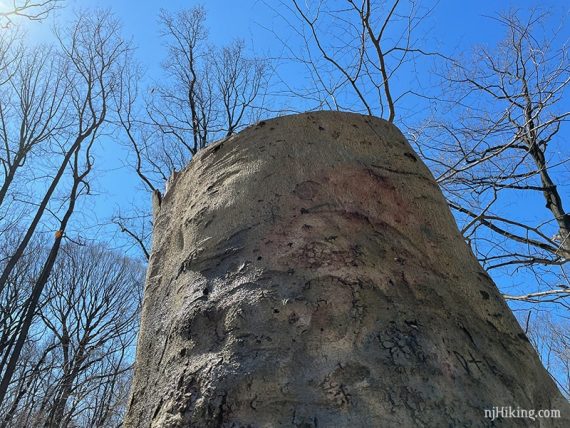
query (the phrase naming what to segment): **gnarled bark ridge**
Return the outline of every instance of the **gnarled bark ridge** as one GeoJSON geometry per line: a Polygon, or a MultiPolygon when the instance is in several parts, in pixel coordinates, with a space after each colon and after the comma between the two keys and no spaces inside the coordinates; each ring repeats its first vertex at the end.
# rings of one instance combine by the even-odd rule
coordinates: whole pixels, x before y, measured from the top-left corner
{"type": "MultiPolygon", "coordinates": [[[[490,278],[482,269],[460,235],[444,199],[430,173],[395,126],[376,118],[340,112],[318,112],[282,117],[260,123],[201,151],[171,185],[156,211],[153,248],[148,271],[134,382],[126,427],[333,427],[498,426],[484,415],[484,410],[499,406],[527,409],[561,409],[563,419],[542,420],[543,426],[569,426],[567,405],[490,278]]],[[[508,426],[537,426],[530,419],[508,419],[508,426]]]]}

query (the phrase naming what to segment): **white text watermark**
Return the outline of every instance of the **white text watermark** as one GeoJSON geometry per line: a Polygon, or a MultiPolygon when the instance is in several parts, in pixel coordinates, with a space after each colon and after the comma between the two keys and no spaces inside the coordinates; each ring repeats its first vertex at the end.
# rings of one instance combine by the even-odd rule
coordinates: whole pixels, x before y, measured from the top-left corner
{"type": "Polygon", "coordinates": [[[544,419],[551,418],[556,419],[561,417],[561,412],[557,409],[524,409],[519,407],[505,406],[497,406],[490,409],[484,409],[484,417],[490,419],[493,421],[497,419],[529,419],[533,421],[539,419],[544,419]]]}

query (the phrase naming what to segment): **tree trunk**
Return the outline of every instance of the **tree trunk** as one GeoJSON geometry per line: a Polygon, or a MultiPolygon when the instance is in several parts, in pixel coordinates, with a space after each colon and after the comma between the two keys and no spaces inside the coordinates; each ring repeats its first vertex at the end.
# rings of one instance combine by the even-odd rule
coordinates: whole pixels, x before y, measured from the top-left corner
{"type": "MultiPolygon", "coordinates": [[[[509,406],[513,409],[560,409],[563,419],[544,419],[545,426],[569,426],[569,408],[489,276],[484,272],[461,237],[445,201],[430,173],[395,126],[373,117],[337,112],[316,112],[278,118],[252,126],[237,135],[202,150],[170,186],[156,213],[153,248],[148,270],[135,374],[125,427],[329,427],[496,426],[483,410],[509,406]]],[[[509,418],[509,426],[532,426],[536,421],[509,418]]]]}

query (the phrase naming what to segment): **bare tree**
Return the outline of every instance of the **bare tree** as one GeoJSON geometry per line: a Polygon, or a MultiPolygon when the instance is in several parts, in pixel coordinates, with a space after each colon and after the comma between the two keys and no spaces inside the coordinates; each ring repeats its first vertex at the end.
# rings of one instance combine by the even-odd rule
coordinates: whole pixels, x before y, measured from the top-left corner
{"type": "MultiPolygon", "coordinates": [[[[38,262],[45,254],[42,243],[36,242],[29,246],[27,251],[16,266],[12,271],[9,278],[9,285],[0,294],[0,364],[5,365],[10,356],[10,348],[21,327],[26,307],[26,303],[30,296],[29,284],[32,283],[39,273],[40,265],[38,262]]],[[[0,257],[2,261],[0,265],[4,265],[21,236],[18,230],[12,229],[6,234],[2,236],[0,251],[0,257]]]]}
{"type": "Polygon", "coordinates": [[[294,95],[313,102],[308,108],[356,111],[385,118],[392,122],[396,119],[398,102],[405,96],[413,93],[413,88],[397,89],[394,84],[396,78],[412,70],[410,66],[420,57],[440,55],[421,49],[421,41],[415,34],[418,26],[430,12],[421,8],[415,1],[401,1],[341,0],[304,3],[294,0],[282,3],[281,9],[275,11],[285,20],[289,32],[295,36],[296,44],[276,33],[292,60],[304,66],[310,83],[306,85],[287,84],[288,91],[294,95]]]}
{"type": "Polygon", "coordinates": [[[547,369],[553,376],[563,394],[568,398],[570,395],[570,336],[568,333],[568,324],[566,319],[562,321],[557,317],[553,317],[550,311],[531,310],[526,312],[524,319],[524,324],[527,328],[527,334],[532,344],[542,357],[543,363],[547,369]]]}
{"type": "Polygon", "coordinates": [[[30,426],[23,421],[33,421],[34,426],[64,427],[71,426],[108,426],[120,420],[126,400],[127,384],[130,378],[130,365],[137,328],[138,309],[141,298],[143,270],[140,265],[101,246],[80,246],[70,243],[63,246],[61,255],[56,262],[43,296],[44,301],[31,333],[42,338],[28,339],[27,352],[19,362],[20,368],[17,380],[11,387],[11,403],[0,426],[30,426]]]}
{"type": "Polygon", "coordinates": [[[199,107],[208,103],[204,100],[199,101],[201,97],[207,97],[212,95],[200,89],[202,76],[207,74],[203,68],[206,66],[204,59],[207,54],[207,31],[205,25],[205,19],[206,13],[204,7],[196,7],[188,10],[184,10],[171,14],[163,10],[160,15],[160,22],[162,26],[162,35],[165,39],[168,52],[167,58],[163,64],[164,70],[169,79],[167,85],[158,85],[154,89],[157,95],[149,111],[154,124],[165,134],[175,142],[174,147],[180,147],[175,152],[184,152],[188,154],[180,160],[187,161],[190,155],[194,154],[207,143],[207,131],[210,126],[208,112],[199,107]]]}
{"type": "Polygon", "coordinates": [[[13,23],[13,19],[17,17],[22,17],[31,20],[43,20],[55,9],[61,6],[62,0],[12,0],[5,5],[5,9],[0,11],[0,28],[4,28],[9,26],[13,23]]]}
{"type": "Polygon", "coordinates": [[[163,67],[168,78],[161,83],[152,86],[148,111],[153,124],[161,133],[158,159],[162,158],[165,165],[178,170],[185,166],[190,157],[212,140],[230,135],[248,123],[263,106],[262,97],[267,86],[268,74],[267,61],[247,55],[244,42],[237,40],[225,47],[217,48],[208,44],[205,22],[206,14],[202,6],[172,14],[163,11],[160,16],[168,52],[163,67]]]}
{"type": "Polygon", "coordinates": [[[541,37],[541,26],[547,18],[546,14],[534,12],[526,19],[519,13],[513,12],[499,16],[496,20],[506,30],[506,36],[496,49],[480,47],[465,64],[454,63],[445,75],[447,83],[445,90],[450,108],[443,110],[447,118],[429,121],[419,132],[418,147],[431,164],[438,180],[462,224],[462,231],[477,253],[480,260],[488,270],[499,269],[517,271],[530,268],[536,283],[535,288],[506,294],[507,299],[531,302],[562,302],[561,298],[569,296],[570,281],[565,266],[570,257],[570,215],[566,210],[567,190],[559,185],[564,179],[564,168],[570,157],[567,147],[563,146],[564,126],[570,115],[566,100],[570,83],[570,65],[567,45],[559,40],[561,33],[549,38],[541,37]],[[527,209],[512,207],[520,200],[527,201],[527,209]]]}
{"type": "MultiPolygon", "coordinates": [[[[2,183],[0,187],[0,208],[10,188],[13,184],[17,172],[21,170],[29,157],[37,151],[42,143],[49,143],[52,137],[60,134],[70,124],[66,119],[64,102],[69,87],[65,79],[61,79],[64,66],[61,60],[51,48],[35,48],[29,50],[11,63],[10,77],[2,92],[3,96],[0,100],[0,140],[2,144],[0,151],[0,161],[2,165],[2,183]]],[[[50,150],[46,148],[45,153],[50,150]]],[[[12,188],[12,198],[14,193],[12,188]]]]}
{"type": "Polygon", "coordinates": [[[20,35],[18,29],[12,29],[8,30],[0,31],[0,88],[9,81],[15,70],[14,63],[16,63],[23,53],[23,48],[20,35]]]}
{"type": "Polygon", "coordinates": [[[223,108],[222,115],[222,130],[226,136],[232,135],[244,124],[254,123],[258,117],[256,115],[261,109],[256,107],[255,103],[267,86],[267,61],[256,58],[248,58],[245,53],[245,43],[241,40],[237,40],[220,50],[212,50],[210,53],[215,85],[210,91],[218,94],[223,108]]]}
{"type": "Polygon", "coordinates": [[[37,209],[26,231],[5,265],[0,278],[0,291],[6,287],[8,278],[27,248],[44,214],[48,212],[55,216],[57,226],[54,239],[38,276],[35,280],[16,334],[11,337],[6,353],[10,357],[3,361],[1,366],[2,380],[0,384],[0,403],[4,399],[32,324],[44,287],[48,280],[60,250],[62,240],[79,197],[90,192],[88,177],[93,168],[92,147],[98,132],[107,119],[109,98],[118,87],[115,80],[119,74],[117,68],[123,65],[122,58],[128,53],[129,48],[120,37],[118,23],[108,12],[99,12],[89,15],[85,14],[79,15],[68,34],[59,34],[60,48],[67,65],[59,77],[68,83],[69,91],[66,101],[66,112],[69,119],[71,132],[65,132],[54,139],[54,143],[61,144],[61,160],[42,199],[37,205],[37,209]],[[59,213],[48,207],[55,191],[65,175],[70,182],[66,200],[59,207],[59,213]]]}
{"type": "MultiPolygon", "coordinates": [[[[61,354],[60,364],[53,368],[59,375],[59,380],[51,387],[49,408],[44,426],[68,426],[94,389],[99,390],[105,383],[109,389],[115,387],[108,382],[117,381],[117,377],[128,370],[127,353],[133,351],[142,281],[142,270],[130,260],[121,258],[104,248],[96,247],[80,247],[72,244],[63,249],[65,253],[50,280],[47,298],[48,303],[43,307],[41,317],[48,329],[56,338],[61,354]]],[[[95,414],[99,412],[100,423],[105,421],[105,409],[98,408],[88,411],[95,414]]],[[[115,391],[103,391],[107,402],[113,398],[115,391]]]]}
{"type": "MultiPolygon", "coordinates": [[[[243,41],[236,40],[227,46],[218,48],[209,44],[205,20],[207,14],[202,6],[173,13],[162,11],[160,17],[163,38],[167,49],[166,58],[163,63],[165,78],[151,85],[142,105],[140,83],[143,74],[134,66],[125,70],[121,81],[126,86],[120,93],[122,98],[114,100],[119,123],[125,133],[131,153],[131,165],[145,190],[159,196],[164,185],[179,171],[187,165],[193,155],[211,141],[229,136],[256,120],[263,114],[269,75],[268,61],[249,54],[243,41]]],[[[113,222],[129,237],[148,259],[149,232],[152,228],[150,208],[134,208],[134,213],[123,213],[115,215],[113,222]]]]}
{"type": "MultiPolygon", "coordinates": [[[[46,386],[53,382],[53,377],[49,369],[57,362],[58,355],[51,355],[56,348],[55,343],[47,343],[43,345],[36,337],[27,341],[24,355],[19,361],[14,383],[10,388],[10,399],[6,400],[0,421],[0,427],[16,427],[37,426],[41,424],[40,414],[37,410],[40,404],[44,402],[46,386]]],[[[37,336],[45,332],[38,329],[37,336]]]]}

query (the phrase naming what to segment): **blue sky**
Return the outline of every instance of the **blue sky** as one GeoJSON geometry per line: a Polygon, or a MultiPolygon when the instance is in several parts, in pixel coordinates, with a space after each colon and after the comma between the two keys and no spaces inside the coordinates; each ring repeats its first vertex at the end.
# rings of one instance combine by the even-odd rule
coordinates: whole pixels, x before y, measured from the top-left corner
{"type": "MultiPolygon", "coordinates": [[[[34,41],[49,40],[49,30],[54,23],[63,24],[71,18],[74,10],[102,7],[111,9],[123,23],[125,36],[132,39],[138,60],[146,71],[149,80],[160,78],[160,63],[165,54],[159,34],[158,15],[161,8],[173,11],[201,4],[205,5],[208,15],[208,25],[211,43],[218,45],[223,45],[238,37],[243,39],[256,53],[275,57],[282,53],[283,47],[271,31],[287,35],[288,29],[273,9],[283,3],[279,0],[244,0],[240,1],[214,0],[206,2],[171,0],[167,2],[116,0],[67,0],[65,9],[60,10],[44,23],[29,23],[30,35],[34,41]]],[[[424,1],[425,5],[435,5],[430,15],[424,22],[418,33],[428,47],[454,56],[462,54],[479,44],[494,44],[503,37],[499,28],[490,17],[510,8],[524,9],[536,4],[536,0],[470,1],[442,0],[438,2],[424,1]]],[[[103,140],[102,155],[98,161],[99,174],[96,188],[100,194],[99,199],[88,202],[83,214],[97,223],[104,223],[125,201],[149,198],[148,193],[142,192],[135,175],[123,168],[127,154],[116,142],[121,136],[103,140]]],[[[541,7],[550,11],[554,17],[568,17],[569,9],[565,0],[545,0],[540,3],[541,7]]],[[[282,77],[294,82],[299,71],[293,67],[281,68],[282,77]]],[[[405,76],[395,83],[404,87],[413,76],[405,76]]],[[[401,108],[413,110],[414,106],[402,104],[401,108]]],[[[522,201],[511,201],[516,205],[522,201]]]]}
{"type": "MultiPolygon", "coordinates": [[[[226,43],[236,36],[254,43],[256,49],[261,51],[278,48],[275,40],[263,27],[273,27],[279,24],[279,20],[267,5],[278,6],[281,0],[211,0],[206,2],[177,0],[169,0],[165,2],[146,0],[66,0],[67,7],[57,14],[56,20],[63,20],[73,10],[99,7],[108,8],[114,11],[124,24],[125,35],[132,35],[135,43],[141,51],[141,56],[150,68],[155,66],[162,53],[158,32],[157,17],[161,8],[173,11],[201,4],[207,8],[210,34],[214,43],[226,43]]],[[[440,0],[434,8],[428,23],[424,29],[428,31],[435,42],[448,49],[459,49],[466,44],[492,42],[500,36],[488,18],[498,12],[513,8],[525,9],[539,3],[533,0],[464,1],[450,0],[440,0]]],[[[570,9],[566,0],[544,0],[540,2],[542,8],[549,10],[556,16],[568,16],[570,9]]],[[[436,2],[425,0],[425,4],[436,2]]]]}
{"type": "MultiPolygon", "coordinates": [[[[223,45],[238,37],[244,39],[249,46],[260,55],[279,56],[284,49],[270,30],[286,35],[288,30],[281,19],[272,8],[279,7],[281,0],[243,0],[239,1],[213,0],[206,2],[175,0],[160,2],[145,0],[134,1],[124,0],[66,0],[65,6],[44,23],[27,23],[31,39],[38,42],[49,40],[49,30],[54,23],[61,24],[69,20],[74,10],[102,7],[111,9],[123,23],[125,37],[131,38],[137,49],[136,57],[146,70],[148,79],[155,79],[160,77],[160,65],[164,52],[159,34],[158,15],[161,8],[173,11],[201,4],[205,5],[208,15],[208,25],[211,42],[217,45],[223,45]]],[[[469,1],[442,0],[438,2],[424,1],[424,5],[436,5],[418,32],[427,47],[452,55],[461,54],[479,44],[495,44],[502,36],[498,26],[490,17],[510,8],[524,9],[537,4],[536,0],[469,1]]],[[[104,153],[97,165],[101,172],[98,176],[98,189],[102,197],[87,210],[85,215],[97,217],[98,221],[103,222],[126,200],[139,196],[138,183],[134,175],[123,168],[126,153],[116,144],[117,136],[109,141],[104,141],[104,153]]],[[[567,0],[545,0],[540,2],[541,7],[551,12],[554,17],[568,17],[569,11],[567,0]]],[[[298,70],[293,67],[281,68],[284,78],[295,82],[298,70]]],[[[395,83],[405,87],[410,76],[395,83]]],[[[139,197],[148,198],[143,192],[139,197]]],[[[521,201],[511,201],[515,204],[521,201]]]]}

